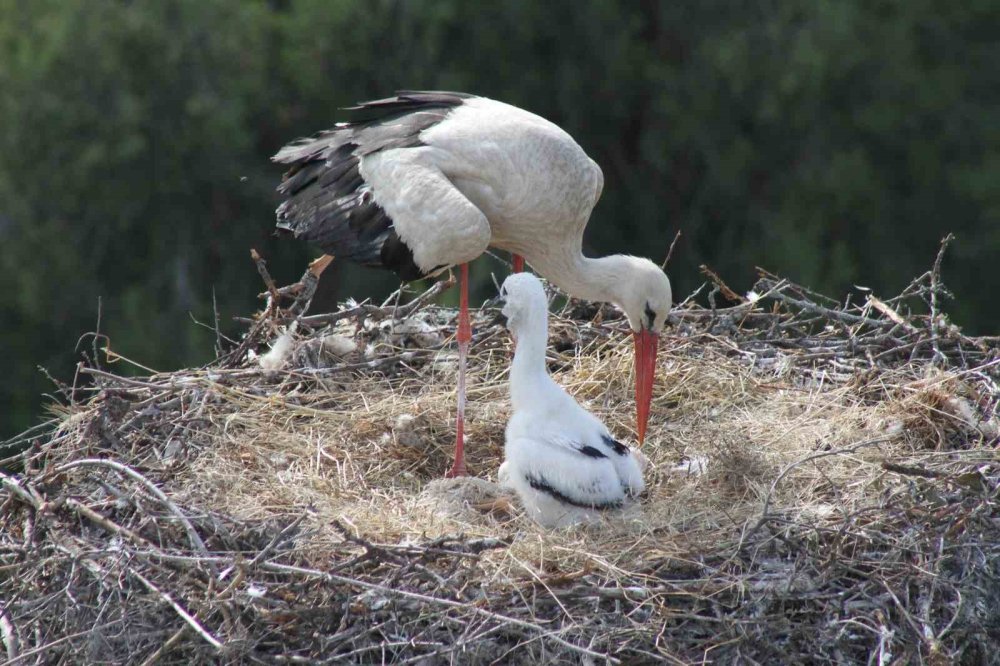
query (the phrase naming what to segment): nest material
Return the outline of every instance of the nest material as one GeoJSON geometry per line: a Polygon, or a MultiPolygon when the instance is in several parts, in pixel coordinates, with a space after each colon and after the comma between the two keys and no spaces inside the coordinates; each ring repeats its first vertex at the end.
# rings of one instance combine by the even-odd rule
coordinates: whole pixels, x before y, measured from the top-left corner
{"type": "MultiPolygon", "coordinates": [[[[547,532],[520,515],[516,501],[491,482],[501,461],[508,408],[506,374],[512,348],[492,309],[476,315],[467,423],[470,481],[436,482],[449,465],[454,436],[454,311],[411,307],[422,342],[444,340],[434,348],[418,347],[391,322],[392,307],[352,306],[337,314],[306,317],[271,305],[236,350],[208,368],[126,378],[89,366],[93,387],[70,390],[57,418],[23,438],[33,443],[0,478],[0,637],[11,663],[676,663],[997,663],[1000,637],[1000,464],[998,460],[998,340],[965,337],[936,310],[942,289],[931,271],[896,299],[843,306],[766,274],[749,298],[722,310],[680,305],[663,340],[645,453],[650,462],[641,513],[596,527],[547,532]],[[264,371],[252,359],[291,317],[298,324],[281,370],[264,371]],[[330,334],[354,341],[321,353],[330,334]],[[928,315],[909,311],[926,302],[928,315]]],[[[571,301],[552,319],[549,364],[556,378],[624,440],[634,440],[630,341],[616,312],[571,301]]],[[[713,275],[712,303],[725,285],[713,275]]]]}

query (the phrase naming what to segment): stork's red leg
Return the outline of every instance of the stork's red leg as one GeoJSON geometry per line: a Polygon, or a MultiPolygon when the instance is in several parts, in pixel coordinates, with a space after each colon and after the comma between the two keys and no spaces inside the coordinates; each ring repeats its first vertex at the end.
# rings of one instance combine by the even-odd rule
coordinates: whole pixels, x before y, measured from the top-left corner
{"type": "Polygon", "coordinates": [[[524,271],[524,265],[525,265],[523,256],[512,252],[513,273],[519,273],[524,271]]]}
{"type": "Polygon", "coordinates": [[[469,316],[468,297],[468,263],[462,263],[460,271],[460,307],[458,327],[456,335],[459,348],[458,398],[456,425],[456,443],[454,464],[445,476],[450,478],[467,475],[464,459],[464,416],[466,400],[466,372],[467,358],[471,337],[471,325],[469,316]]]}

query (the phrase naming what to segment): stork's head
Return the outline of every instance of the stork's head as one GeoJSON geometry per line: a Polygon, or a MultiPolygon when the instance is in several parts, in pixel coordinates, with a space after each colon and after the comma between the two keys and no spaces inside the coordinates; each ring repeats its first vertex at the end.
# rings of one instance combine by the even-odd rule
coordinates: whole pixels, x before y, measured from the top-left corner
{"type": "Polygon", "coordinates": [[[635,350],[637,429],[640,443],[644,440],[651,400],[659,335],[664,326],[672,304],[672,292],[669,280],[661,268],[648,259],[630,256],[615,257],[617,261],[616,279],[611,287],[613,291],[613,302],[623,310],[627,317],[634,336],[635,350]]]}
{"type": "Polygon", "coordinates": [[[536,326],[544,329],[547,324],[548,304],[543,287],[539,279],[530,273],[516,273],[507,277],[500,289],[500,296],[504,303],[502,313],[507,320],[507,327],[514,333],[530,325],[536,326]]]}
{"type": "Polygon", "coordinates": [[[658,334],[663,328],[672,305],[672,292],[670,282],[661,268],[647,258],[622,255],[615,258],[619,260],[617,283],[614,287],[615,295],[613,301],[625,314],[633,332],[650,331],[658,334]]]}

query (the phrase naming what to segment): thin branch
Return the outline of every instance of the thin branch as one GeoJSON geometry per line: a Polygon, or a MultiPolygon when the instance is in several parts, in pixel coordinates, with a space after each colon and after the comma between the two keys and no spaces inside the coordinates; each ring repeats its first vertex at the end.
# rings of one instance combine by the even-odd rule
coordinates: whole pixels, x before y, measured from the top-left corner
{"type": "Polygon", "coordinates": [[[259,274],[264,282],[269,296],[268,303],[268,309],[269,311],[277,306],[280,297],[278,291],[277,287],[266,266],[266,262],[260,254],[252,247],[250,253],[251,257],[255,264],[259,274]]]}
{"type": "MultiPolygon", "coordinates": [[[[855,324],[864,324],[885,329],[890,329],[897,325],[893,322],[880,320],[831,309],[811,302],[793,298],[777,290],[770,297],[798,308],[807,312],[815,313],[827,319],[855,324]]],[[[763,279],[762,283],[769,287],[774,285],[769,279],[763,279]]]]}
{"type": "Polygon", "coordinates": [[[4,608],[0,608],[0,636],[5,647],[8,660],[16,660],[20,655],[20,641],[16,627],[11,620],[8,614],[4,608]]]}
{"type": "Polygon", "coordinates": [[[165,505],[170,511],[183,525],[195,550],[204,555],[208,555],[208,549],[189,520],[176,504],[167,497],[165,493],[151,481],[130,467],[112,460],[94,459],[82,459],[63,464],[55,468],[51,474],[59,474],[78,467],[105,467],[110,468],[142,484],[145,488],[165,505]]]}
{"type": "MultiPolygon", "coordinates": [[[[368,304],[362,304],[336,312],[301,317],[298,321],[302,324],[310,326],[329,325],[341,320],[361,315],[382,318],[393,316],[397,319],[405,318],[455,284],[455,280],[450,278],[436,282],[429,288],[411,301],[397,308],[368,304]]],[[[290,318],[286,318],[281,321],[286,321],[290,318]]]]}
{"type": "Polygon", "coordinates": [[[178,644],[188,629],[188,624],[182,626],[150,656],[139,665],[142,666],[152,666],[162,657],[178,644]]]}
{"type": "Polygon", "coordinates": [[[86,505],[73,498],[67,498],[64,505],[111,533],[126,537],[135,543],[144,547],[155,548],[154,544],[131,530],[121,526],[95,511],[86,505]]]}
{"type": "Polygon", "coordinates": [[[176,601],[173,598],[170,594],[161,590],[154,584],[136,570],[132,569],[128,572],[137,578],[152,592],[158,595],[165,601],[170,604],[177,614],[207,642],[217,650],[221,651],[224,647],[223,643],[203,627],[195,617],[176,601]]]}
{"type": "Polygon", "coordinates": [[[738,303],[742,303],[747,300],[734,291],[723,281],[721,277],[706,265],[702,264],[699,268],[701,272],[713,282],[721,292],[726,299],[732,302],[738,303]]]}
{"type": "Polygon", "coordinates": [[[678,229],[669,247],[668,251],[664,260],[660,266],[662,270],[666,270],[666,268],[671,258],[675,248],[676,243],[680,238],[682,234],[682,230],[678,229]]]}
{"type": "Polygon", "coordinates": [[[883,469],[899,474],[903,475],[934,479],[943,477],[947,475],[940,472],[916,466],[898,464],[887,461],[881,463],[883,469]]]}
{"type": "Polygon", "coordinates": [[[939,348],[938,339],[938,318],[939,320],[937,297],[940,287],[940,277],[941,265],[945,251],[950,243],[954,239],[954,235],[949,233],[942,240],[930,274],[930,316],[929,327],[935,362],[946,362],[946,358],[939,348]]]}
{"type": "Polygon", "coordinates": [[[7,489],[13,495],[17,497],[36,510],[40,510],[43,504],[41,496],[28,484],[23,484],[12,476],[0,471],[0,485],[7,489]]]}
{"type": "Polygon", "coordinates": [[[117,383],[140,388],[155,390],[166,390],[170,388],[168,385],[154,383],[137,379],[117,375],[94,368],[85,367],[81,361],[78,365],[78,369],[80,373],[103,378],[113,381],[117,383]]]}
{"type": "Polygon", "coordinates": [[[309,264],[299,283],[303,286],[289,309],[294,313],[296,321],[308,310],[319,284],[321,276],[333,260],[333,256],[325,254],[309,264]]]}

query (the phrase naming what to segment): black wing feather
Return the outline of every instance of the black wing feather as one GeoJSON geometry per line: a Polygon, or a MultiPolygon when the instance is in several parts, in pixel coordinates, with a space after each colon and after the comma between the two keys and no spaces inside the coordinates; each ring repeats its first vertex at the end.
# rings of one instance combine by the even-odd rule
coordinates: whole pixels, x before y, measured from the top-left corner
{"type": "Polygon", "coordinates": [[[558,501],[568,505],[580,508],[600,510],[609,510],[622,508],[623,504],[622,500],[610,500],[602,502],[595,502],[573,497],[558,489],[547,480],[544,476],[532,474],[527,474],[526,479],[532,488],[548,495],[558,501]]]}
{"type": "Polygon", "coordinates": [[[286,146],[272,159],[276,162],[291,165],[277,191],[286,198],[277,209],[277,228],[316,244],[328,253],[366,265],[383,267],[395,271],[404,281],[423,277],[424,273],[415,263],[412,252],[399,237],[389,216],[374,200],[373,193],[359,171],[360,162],[367,155],[387,149],[421,146],[419,134],[442,120],[449,111],[473,96],[468,94],[439,91],[400,91],[395,97],[365,102],[349,109],[351,121],[306,139],[296,141],[286,146]]]}
{"type": "Polygon", "coordinates": [[[605,444],[612,449],[614,453],[620,456],[628,455],[630,452],[629,448],[621,443],[606,435],[602,435],[602,439],[605,444]]]}

